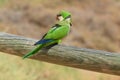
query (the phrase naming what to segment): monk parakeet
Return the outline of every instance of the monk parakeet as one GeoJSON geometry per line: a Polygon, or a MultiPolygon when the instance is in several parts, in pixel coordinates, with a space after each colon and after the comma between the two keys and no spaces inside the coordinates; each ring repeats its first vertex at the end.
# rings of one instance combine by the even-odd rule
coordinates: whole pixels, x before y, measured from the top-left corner
{"type": "Polygon", "coordinates": [[[55,45],[61,42],[61,39],[65,37],[65,35],[66,37],[68,33],[69,33],[71,25],[71,14],[69,12],[65,11],[60,11],[60,12],[57,16],[57,18],[58,22],[52,27],[51,28],[42,38],[43,39],[41,39],[33,45],[37,46],[34,48],[36,49],[34,49],[28,53],[23,56],[23,59],[29,57],[34,54],[35,54],[40,50],[43,48],[47,47],[51,45],[55,45]]]}

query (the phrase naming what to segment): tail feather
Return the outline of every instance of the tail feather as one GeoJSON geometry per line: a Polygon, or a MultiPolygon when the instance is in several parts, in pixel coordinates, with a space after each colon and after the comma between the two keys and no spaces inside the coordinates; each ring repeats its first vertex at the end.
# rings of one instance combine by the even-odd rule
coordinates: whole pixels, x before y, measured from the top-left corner
{"type": "Polygon", "coordinates": [[[23,56],[23,59],[27,58],[38,52],[44,45],[38,45],[37,47],[30,52],[23,56]]]}

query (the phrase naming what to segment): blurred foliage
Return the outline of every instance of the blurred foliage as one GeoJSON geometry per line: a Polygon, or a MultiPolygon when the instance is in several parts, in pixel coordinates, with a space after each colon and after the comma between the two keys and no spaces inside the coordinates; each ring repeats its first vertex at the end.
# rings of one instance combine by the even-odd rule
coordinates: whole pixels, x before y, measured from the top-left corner
{"type": "MultiPolygon", "coordinates": [[[[0,9],[0,31],[14,34],[21,35],[27,37],[35,38],[40,39],[49,28],[55,24],[55,15],[62,9],[70,11],[72,14],[73,25],[71,28],[71,33],[64,39],[63,40],[62,44],[73,46],[91,48],[102,50],[119,52],[120,48],[120,35],[119,37],[120,31],[120,13],[119,15],[120,9],[119,11],[120,4],[119,0],[75,0],[77,1],[69,0],[51,0],[53,1],[45,0],[0,0],[0,6],[2,6],[0,9]]],[[[21,58],[6,54],[0,53],[0,80],[119,80],[120,78],[120,77],[116,76],[98,73],[76,69],[71,68],[52,64],[45,63],[27,59],[26,60],[22,60],[21,58]]]]}
{"type": "Polygon", "coordinates": [[[0,8],[3,4],[4,5],[5,2],[7,2],[7,0],[0,0],[0,8]]]}

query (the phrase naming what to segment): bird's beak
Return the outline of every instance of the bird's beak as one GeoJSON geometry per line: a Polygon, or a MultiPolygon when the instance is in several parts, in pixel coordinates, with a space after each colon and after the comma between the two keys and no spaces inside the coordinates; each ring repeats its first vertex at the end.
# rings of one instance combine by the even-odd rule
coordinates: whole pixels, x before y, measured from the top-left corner
{"type": "Polygon", "coordinates": [[[64,19],[61,15],[57,15],[56,19],[59,21],[65,20],[64,19]]]}
{"type": "Polygon", "coordinates": [[[57,15],[56,18],[56,20],[60,21],[59,20],[59,16],[61,15],[57,15]]]}

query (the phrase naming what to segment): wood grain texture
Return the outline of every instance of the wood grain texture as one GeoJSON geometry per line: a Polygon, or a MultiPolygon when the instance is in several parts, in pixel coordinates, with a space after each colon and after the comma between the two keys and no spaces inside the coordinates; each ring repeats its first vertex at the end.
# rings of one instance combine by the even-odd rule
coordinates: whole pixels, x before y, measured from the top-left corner
{"type": "MultiPolygon", "coordinates": [[[[120,54],[118,53],[114,53],[103,51],[91,49],[81,48],[72,47],[68,46],[60,45],[56,45],[58,46],[55,46],[50,49],[44,49],[40,51],[39,52],[39,53],[31,57],[33,59],[34,59],[51,63],[67,66],[75,68],[83,69],[88,70],[99,72],[111,74],[116,75],[120,75],[120,54]]],[[[18,56],[22,56],[34,48],[35,46],[32,45],[38,40],[23,37],[10,34],[4,33],[0,33],[0,51],[3,52],[10,54],[16,55],[18,56]]]]}

